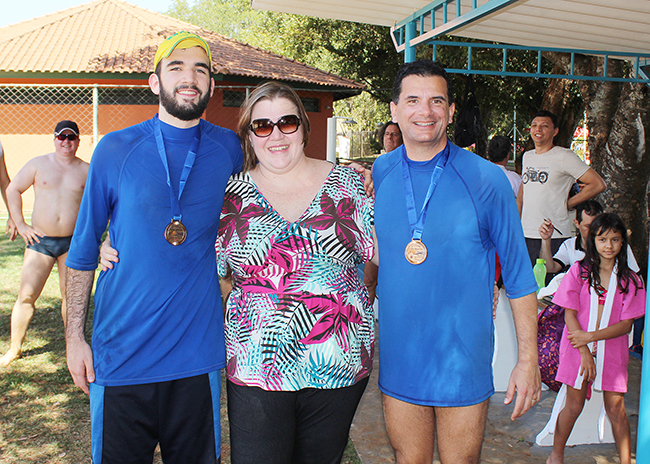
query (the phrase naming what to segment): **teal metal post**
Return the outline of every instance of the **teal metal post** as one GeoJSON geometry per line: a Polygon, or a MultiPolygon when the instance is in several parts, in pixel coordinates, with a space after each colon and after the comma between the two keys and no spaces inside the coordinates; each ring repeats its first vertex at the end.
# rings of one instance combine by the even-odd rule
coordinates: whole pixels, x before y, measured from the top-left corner
{"type": "Polygon", "coordinates": [[[410,45],[410,41],[416,37],[416,21],[412,20],[405,25],[406,34],[405,35],[405,63],[412,62],[416,60],[416,47],[410,45]]]}
{"type": "MultiPolygon", "coordinates": [[[[650,343],[647,351],[645,348],[645,338],[650,332],[650,314],[646,314],[645,320],[644,339],[644,344],[641,379],[637,441],[637,451],[636,460],[637,464],[650,464],[650,343]]],[[[646,311],[650,304],[650,292],[648,292],[646,302],[646,311]]],[[[650,282],[650,266],[648,276],[646,282],[650,282]]]]}

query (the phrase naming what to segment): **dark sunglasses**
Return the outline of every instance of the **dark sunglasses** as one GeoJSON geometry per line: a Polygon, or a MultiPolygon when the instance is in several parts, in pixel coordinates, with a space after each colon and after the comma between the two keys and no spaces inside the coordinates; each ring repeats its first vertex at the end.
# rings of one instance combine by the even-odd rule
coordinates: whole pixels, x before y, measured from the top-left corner
{"type": "Polygon", "coordinates": [[[61,141],[67,140],[72,141],[76,140],[78,136],[73,133],[70,134],[60,134],[56,136],[57,139],[61,141]]]}
{"type": "Polygon", "coordinates": [[[291,134],[297,131],[301,122],[299,117],[295,115],[286,115],[279,118],[277,122],[274,122],[269,119],[256,119],[250,124],[249,129],[258,137],[267,137],[271,135],[275,126],[284,134],[291,134]]]}

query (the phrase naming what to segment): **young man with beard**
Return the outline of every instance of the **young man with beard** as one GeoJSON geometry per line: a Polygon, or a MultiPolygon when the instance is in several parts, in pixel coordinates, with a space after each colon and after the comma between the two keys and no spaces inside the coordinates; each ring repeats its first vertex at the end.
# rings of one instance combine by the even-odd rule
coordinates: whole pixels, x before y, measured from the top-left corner
{"type": "Polygon", "coordinates": [[[200,120],[214,89],[209,44],[195,34],[180,32],[165,40],[157,50],[149,86],[159,97],[159,115],[143,123],[104,136],[94,152],[78,220],[68,259],[68,319],[66,335],[68,367],[76,385],[90,395],[93,463],[150,463],[158,442],[165,464],[213,464],[220,459],[220,370],[225,364],[223,322],[214,248],[226,181],[242,167],[242,151],[235,133],[200,120]],[[109,234],[112,244],[121,251],[120,260],[110,272],[101,272],[96,286],[92,349],[85,340],[84,328],[101,238],[110,219],[109,234]]]}
{"type": "Polygon", "coordinates": [[[522,416],[540,397],[540,377],[537,363],[535,283],[528,260],[518,213],[509,182],[497,166],[450,143],[447,138],[447,126],[452,120],[455,109],[450,79],[442,66],[428,59],[402,65],[395,80],[390,112],[402,131],[404,146],[379,157],[372,168],[375,190],[375,223],[380,264],[378,294],[381,305],[379,313],[379,386],[382,392],[387,431],[399,464],[428,464],[432,463],[436,436],[441,463],[466,464],[479,462],[489,398],[494,392],[492,377],[493,338],[492,300],[495,269],[495,250],[501,258],[504,283],[511,301],[518,342],[518,362],[511,375],[505,403],[510,403],[518,392],[512,419],[522,416]]]}

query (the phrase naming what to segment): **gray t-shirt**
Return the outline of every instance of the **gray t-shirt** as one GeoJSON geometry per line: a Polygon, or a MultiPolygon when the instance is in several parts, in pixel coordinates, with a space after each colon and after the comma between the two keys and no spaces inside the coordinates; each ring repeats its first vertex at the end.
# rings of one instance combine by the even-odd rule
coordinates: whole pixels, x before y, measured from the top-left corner
{"type": "Polygon", "coordinates": [[[555,229],[552,238],[570,237],[571,227],[571,222],[568,212],[567,204],[569,191],[574,182],[590,168],[575,153],[568,149],[557,146],[542,154],[537,154],[534,149],[524,153],[523,159],[522,180],[524,187],[524,194],[522,216],[522,224],[525,237],[530,238],[540,238],[538,227],[546,219],[550,219],[556,228],[560,230],[565,235],[560,235],[555,229]]]}

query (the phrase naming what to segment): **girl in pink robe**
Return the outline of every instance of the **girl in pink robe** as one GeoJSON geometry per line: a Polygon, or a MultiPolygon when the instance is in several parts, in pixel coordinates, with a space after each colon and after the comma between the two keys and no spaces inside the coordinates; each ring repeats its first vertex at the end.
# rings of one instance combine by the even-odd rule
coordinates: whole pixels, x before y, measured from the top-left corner
{"type": "Polygon", "coordinates": [[[564,278],[552,302],[565,308],[566,325],[560,347],[560,360],[556,380],[567,385],[566,405],[559,415],[555,431],[553,452],[546,463],[563,463],[564,449],[574,424],[581,412],[591,387],[603,391],[605,408],[612,425],[612,430],[622,464],[629,464],[631,460],[630,429],[622,395],[627,391],[628,335],[635,319],[644,315],[646,297],[642,282],[627,266],[627,229],[618,215],[611,213],[605,213],[596,218],[591,225],[585,259],[574,264],[564,278]]]}

